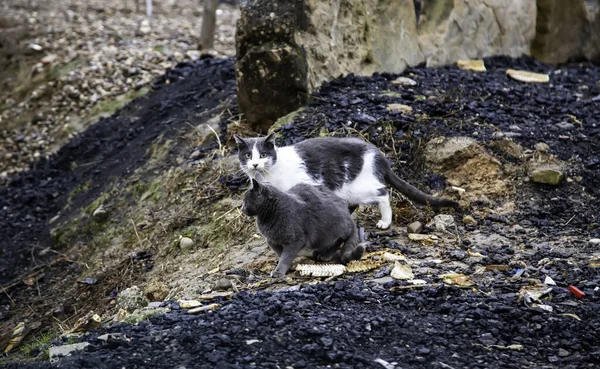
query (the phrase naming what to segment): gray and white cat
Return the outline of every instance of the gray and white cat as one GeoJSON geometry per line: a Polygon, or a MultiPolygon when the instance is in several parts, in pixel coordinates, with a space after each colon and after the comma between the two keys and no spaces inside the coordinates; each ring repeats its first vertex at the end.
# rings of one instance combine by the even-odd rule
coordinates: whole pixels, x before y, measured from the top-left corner
{"type": "Polygon", "coordinates": [[[284,192],[266,183],[259,183],[256,179],[252,179],[252,187],[246,192],[241,210],[248,216],[256,216],[256,223],[259,231],[266,239],[269,245],[279,256],[278,266],[272,271],[271,276],[278,278],[284,276],[289,269],[294,259],[303,248],[313,249],[313,258],[320,261],[330,261],[336,259],[345,264],[352,260],[360,259],[366,249],[360,244],[357,228],[346,206],[333,192],[321,186],[314,186],[306,184],[298,184],[284,192]]]}
{"type": "Polygon", "coordinates": [[[458,203],[451,200],[432,196],[424,193],[400,178],[393,172],[384,154],[373,145],[356,138],[336,138],[332,137],[308,139],[297,144],[283,147],[276,147],[274,132],[266,137],[248,138],[234,137],[239,149],[239,158],[242,170],[252,179],[258,173],[268,182],[282,191],[286,191],[298,184],[322,185],[333,191],[340,198],[345,201],[352,213],[361,204],[378,205],[381,215],[376,227],[384,229],[390,226],[392,219],[392,211],[386,184],[390,184],[411,200],[421,204],[428,204],[434,207],[458,207],[458,203]]]}

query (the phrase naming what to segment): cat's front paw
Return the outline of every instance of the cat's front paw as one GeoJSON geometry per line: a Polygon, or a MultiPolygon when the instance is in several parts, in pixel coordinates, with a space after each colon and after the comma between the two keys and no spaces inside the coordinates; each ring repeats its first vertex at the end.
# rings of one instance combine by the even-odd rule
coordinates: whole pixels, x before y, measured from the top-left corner
{"type": "Polygon", "coordinates": [[[381,221],[380,219],[376,225],[376,227],[381,229],[385,229],[389,228],[391,222],[387,222],[382,219],[381,221]]]}
{"type": "Polygon", "coordinates": [[[280,278],[284,277],[286,273],[276,269],[270,273],[270,276],[273,278],[280,278]]]}

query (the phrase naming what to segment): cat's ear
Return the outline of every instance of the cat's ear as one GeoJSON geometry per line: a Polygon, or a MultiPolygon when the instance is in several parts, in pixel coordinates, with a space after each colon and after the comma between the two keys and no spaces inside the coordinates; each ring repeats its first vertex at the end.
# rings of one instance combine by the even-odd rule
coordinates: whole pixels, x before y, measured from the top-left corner
{"type": "Polygon", "coordinates": [[[269,143],[274,146],[275,145],[275,141],[276,137],[275,132],[273,132],[271,133],[265,137],[265,142],[268,143],[269,143]]]}
{"type": "Polygon", "coordinates": [[[253,191],[257,191],[261,189],[260,183],[254,178],[252,178],[251,181],[251,188],[253,191]]]}
{"type": "Polygon", "coordinates": [[[246,144],[245,140],[237,135],[234,135],[233,137],[236,142],[238,146],[246,145],[246,144]]]}

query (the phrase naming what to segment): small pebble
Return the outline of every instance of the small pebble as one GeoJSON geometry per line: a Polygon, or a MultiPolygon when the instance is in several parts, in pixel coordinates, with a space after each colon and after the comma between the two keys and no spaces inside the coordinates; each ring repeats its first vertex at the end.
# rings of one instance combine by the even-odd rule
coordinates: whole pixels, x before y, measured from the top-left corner
{"type": "Polygon", "coordinates": [[[180,240],[179,244],[181,249],[184,251],[188,250],[194,245],[194,241],[190,238],[186,237],[182,237],[180,240]]]}
{"type": "Polygon", "coordinates": [[[220,278],[215,284],[214,289],[217,290],[227,290],[233,287],[233,285],[230,279],[226,278],[220,278]]]}
{"type": "Polygon", "coordinates": [[[407,226],[407,229],[408,233],[421,233],[423,229],[423,226],[421,222],[417,221],[415,221],[407,226]]]}

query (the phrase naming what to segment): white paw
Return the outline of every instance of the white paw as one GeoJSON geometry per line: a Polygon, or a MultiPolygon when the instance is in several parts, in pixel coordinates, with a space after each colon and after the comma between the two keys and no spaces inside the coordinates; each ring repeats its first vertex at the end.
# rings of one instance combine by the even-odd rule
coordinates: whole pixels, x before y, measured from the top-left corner
{"type": "Polygon", "coordinates": [[[391,222],[387,222],[383,220],[379,220],[377,224],[376,225],[377,228],[383,229],[387,229],[390,225],[391,222]]]}

